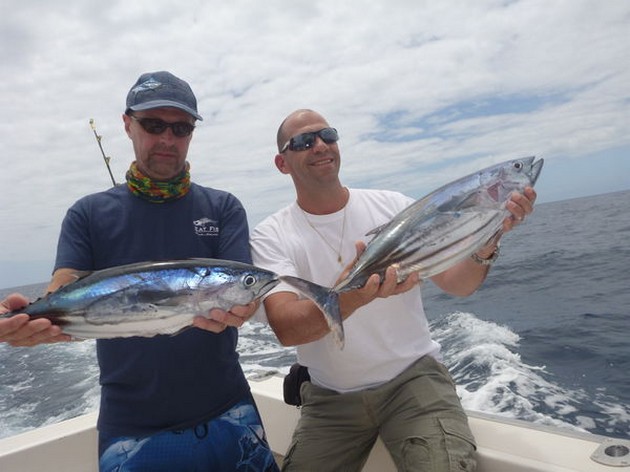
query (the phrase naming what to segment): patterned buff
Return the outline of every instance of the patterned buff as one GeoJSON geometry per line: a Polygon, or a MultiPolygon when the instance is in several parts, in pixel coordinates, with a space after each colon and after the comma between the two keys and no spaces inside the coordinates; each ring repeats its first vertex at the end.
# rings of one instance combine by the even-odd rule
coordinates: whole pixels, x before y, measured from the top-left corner
{"type": "Polygon", "coordinates": [[[168,181],[154,181],[140,171],[134,161],[127,172],[126,177],[127,184],[131,192],[135,195],[154,203],[163,203],[176,200],[186,195],[190,188],[190,165],[186,161],[186,167],[179,175],[168,181]]]}

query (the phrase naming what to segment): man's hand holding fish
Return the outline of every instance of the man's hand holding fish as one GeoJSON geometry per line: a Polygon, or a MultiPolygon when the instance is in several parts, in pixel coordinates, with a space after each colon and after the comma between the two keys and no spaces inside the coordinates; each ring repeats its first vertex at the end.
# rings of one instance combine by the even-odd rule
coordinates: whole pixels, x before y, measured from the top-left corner
{"type": "Polygon", "coordinates": [[[246,305],[236,305],[227,311],[219,309],[214,309],[210,310],[208,317],[198,316],[193,320],[193,326],[202,329],[212,332],[218,333],[224,330],[229,326],[239,328],[254,315],[259,305],[259,301],[254,301],[246,305]]]}
{"type": "MultiPolygon", "coordinates": [[[[341,318],[345,319],[362,306],[366,305],[377,298],[386,298],[393,295],[397,295],[406,292],[416,286],[420,281],[418,273],[412,273],[399,283],[396,267],[393,265],[386,269],[383,281],[378,274],[372,274],[368,279],[363,287],[339,295],[339,302],[341,318]]],[[[356,257],[343,271],[335,284],[343,280],[350,272],[354,265],[366,248],[366,244],[362,241],[357,241],[355,244],[357,253],[356,257]]]]}
{"type": "Polygon", "coordinates": [[[513,192],[506,204],[506,209],[512,214],[503,221],[503,234],[511,230],[518,224],[524,222],[525,218],[532,213],[537,194],[532,187],[526,187],[522,194],[518,192],[513,192]]]}
{"type": "MultiPolygon", "coordinates": [[[[25,314],[20,314],[4,319],[0,319],[0,342],[5,342],[13,346],[18,347],[33,346],[38,344],[65,341],[70,341],[71,337],[62,333],[61,328],[52,324],[48,319],[41,318],[35,320],[31,320],[29,315],[25,314]]],[[[20,294],[12,294],[0,302],[0,314],[23,308],[28,304],[28,299],[20,294]]]]}

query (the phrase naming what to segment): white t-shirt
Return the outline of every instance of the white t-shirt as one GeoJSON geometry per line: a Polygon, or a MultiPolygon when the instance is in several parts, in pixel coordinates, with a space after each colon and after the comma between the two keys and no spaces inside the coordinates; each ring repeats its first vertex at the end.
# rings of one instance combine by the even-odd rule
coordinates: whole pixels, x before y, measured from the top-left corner
{"type": "MultiPolygon", "coordinates": [[[[400,295],[375,300],[359,309],[344,321],[345,346],[341,351],[336,345],[330,333],[321,339],[297,347],[298,361],[309,368],[311,379],[316,385],[341,392],[355,391],[376,386],[392,379],[420,357],[428,354],[440,360],[440,345],[431,339],[427,321],[422,304],[421,293],[419,287],[400,295]]],[[[254,230],[251,237],[252,253],[254,264],[282,275],[293,275],[329,287],[333,285],[343,269],[356,255],[355,244],[357,240],[370,240],[365,235],[371,230],[388,222],[395,215],[412,203],[412,199],[396,192],[376,190],[350,189],[350,198],[345,208],[333,214],[315,215],[305,213],[295,202],[262,221],[254,230]],[[343,267],[338,260],[339,247],[343,261],[343,267]],[[341,234],[345,236],[340,247],[341,234]]],[[[271,293],[282,291],[300,292],[286,284],[279,284],[271,293]]]]}

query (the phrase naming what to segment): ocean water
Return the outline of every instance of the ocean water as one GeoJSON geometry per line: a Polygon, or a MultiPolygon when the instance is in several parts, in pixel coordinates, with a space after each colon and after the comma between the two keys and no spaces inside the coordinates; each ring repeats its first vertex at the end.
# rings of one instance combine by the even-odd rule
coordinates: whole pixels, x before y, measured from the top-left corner
{"type": "MultiPolygon", "coordinates": [[[[504,238],[501,256],[482,288],[469,298],[454,298],[442,293],[429,282],[424,286],[424,301],[434,337],[442,344],[444,360],[454,377],[465,408],[565,428],[630,439],[630,272],[627,267],[630,260],[630,191],[536,205],[536,212],[521,227],[504,238]]],[[[79,343],[47,345],[33,348],[14,348],[0,344],[0,438],[97,410],[99,397],[98,374],[93,340],[79,343]]],[[[244,370],[249,378],[286,373],[295,358],[295,349],[280,346],[267,326],[252,322],[240,330],[239,350],[244,370]]],[[[43,292],[45,283],[0,290],[0,297],[17,290],[34,299],[43,292]]]]}

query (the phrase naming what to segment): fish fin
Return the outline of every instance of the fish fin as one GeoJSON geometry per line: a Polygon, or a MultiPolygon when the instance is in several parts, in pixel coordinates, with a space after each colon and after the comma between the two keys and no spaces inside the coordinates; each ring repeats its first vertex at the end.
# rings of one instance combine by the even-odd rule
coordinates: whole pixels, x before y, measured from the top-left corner
{"type": "Polygon", "coordinates": [[[374,235],[375,236],[379,234],[386,225],[387,224],[385,224],[374,228],[365,234],[365,236],[370,236],[374,235]]]}
{"type": "MultiPolygon", "coordinates": [[[[442,214],[455,215],[471,211],[476,211],[481,207],[487,206],[487,205],[481,195],[481,191],[475,191],[458,197],[454,197],[449,199],[437,207],[437,211],[442,214]]],[[[493,200],[496,201],[499,196],[495,196],[493,200]]]]}
{"type": "Polygon", "coordinates": [[[341,349],[343,349],[344,343],[344,332],[340,310],[338,293],[330,289],[297,277],[289,276],[280,276],[279,279],[295,288],[308,298],[313,301],[322,312],[337,345],[341,349]]]}

